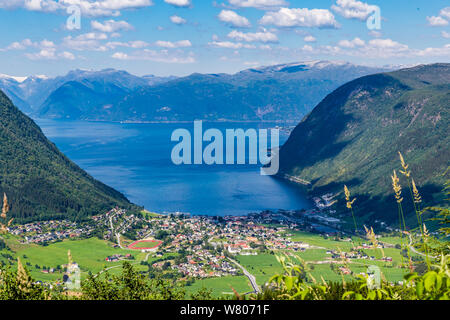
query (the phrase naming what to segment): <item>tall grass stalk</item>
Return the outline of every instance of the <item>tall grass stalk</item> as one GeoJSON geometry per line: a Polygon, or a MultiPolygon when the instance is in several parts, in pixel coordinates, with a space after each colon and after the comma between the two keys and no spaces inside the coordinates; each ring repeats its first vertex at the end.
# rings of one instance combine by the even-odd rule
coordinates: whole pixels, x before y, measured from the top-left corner
{"type": "MultiPolygon", "coordinates": [[[[402,189],[396,172],[394,169],[392,177],[391,175],[393,189],[395,194],[395,198],[398,204],[399,211],[400,231],[402,235],[401,236],[402,241],[401,244],[403,247],[403,235],[406,231],[406,225],[402,204],[403,200],[402,193],[402,189]],[[402,226],[402,222],[403,224],[403,229],[402,226]]],[[[406,246],[409,263],[410,268],[412,268],[412,264],[410,252],[408,243],[406,246]]],[[[402,265],[403,263],[403,258],[402,260],[402,265]]]]}
{"type": "Polygon", "coordinates": [[[347,208],[350,209],[352,216],[354,224],[355,229],[355,233],[357,233],[357,225],[355,217],[353,210],[353,204],[356,200],[356,198],[355,198],[352,200],[350,199],[351,197],[350,191],[346,185],[344,185],[344,190],[346,201],[347,208]]]}
{"type": "Polygon", "coordinates": [[[412,171],[408,170],[409,166],[405,161],[401,153],[402,152],[398,152],[403,170],[398,170],[406,177],[407,181],[409,190],[413,205],[415,211],[418,224],[422,237],[423,241],[424,239],[424,234],[422,228],[422,226],[423,222],[421,221],[420,212],[418,208],[420,201],[421,201],[420,194],[419,194],[414,181],[411,176],[411,172],[412,171]]]}
{"type": "Polygon", "coordinates": [[[419,229],[421,234],[422,240],[423,245],[425,250],[426,260],[428,270],[430,270],[430,265],[427,244],[427,238],[425,232],[425,226],[421,217],[420,204],[422,200],[421,196],[417,188],[416,184],[414,180],[411,176],[411,170],[409,170],[409,165],[405,161],[401,153],[402,152],[398,152],[402,168],[404,169],[399,171],[406,177],[411,198],[415,211],[419,229]]]}

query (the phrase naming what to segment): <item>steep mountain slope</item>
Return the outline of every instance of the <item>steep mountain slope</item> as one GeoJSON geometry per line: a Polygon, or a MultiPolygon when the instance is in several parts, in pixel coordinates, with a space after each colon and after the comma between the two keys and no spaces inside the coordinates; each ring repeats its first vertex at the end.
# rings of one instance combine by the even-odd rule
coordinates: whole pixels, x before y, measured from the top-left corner
{"type": "Polygon", "coordinates": [[[63,86],[50,95],[41,108],[39,115],[44,118],[60,118],[126,121],[190,121],[195,119],[216,120],[250,120],[254,121],[267,120],[298,120],[309,111],[328,93],[344,83],[361,76],[385,70],[360,66],[339,62],[314,61],[310,62],[294,63],[246,70],[233,75],[225,74],[193,74],[189,76],[165,81],[151,77],[143,77],[148,81],[152,81],[152,85],[142,86],[131,92],[126,92],[119,100],[120,92],[115,90],[111,96],[95,90],[87,90],[78,86],[63,86]],[[79,98],[77,89],[81,91],[79,98]],[[86,95],[90,100],[86,100],[86,95]]]}
{"type": "Polygon", "coordinates": [[[38,115],[48,118],[68,118],[83,119],[85,114],[94,113],[100,113],[109,114],[109,110],[114,102],[123,97],[129,91],[115,84],[96,80],[84,79],[77,81],[70,81],[65,83],[53,92],[39,110],[38,115]]]}
{"type": "MultiPolygon", "coordinates": [[[[358,214],[364,216],[382,217],[388,220],[395,220],[397,216],[396,203],[392,195],[390,174],[400,167],[398,151],[402,152],[423,195],[425,202],[432,203],[438,198],[444,181],[443,175],[450,163],[450,139],[449,135],[450,107],[450,64],[433,64],[363,77],[345,84],[326,97],[295,129],[286,143],[280,150],[280,174],[294,176],[311,182],[310,189],[313,193],[342,192],[345,183],[357,197],[358,214]]],[[[410,195],[406,186],[405,199],[410,195]]],[[[338,205],[345,208],[345,202],[338,205]]],[[[401,180],[405,188],[405,180],[401,180]]]]}
{"type": "Polygon", "coordinates": [[[67,158],[45,137],[40,129],[33,121],[18,110],[7,97],[4,93],[0,91],[0,194],[6,193],[11,203],[11,212],[17,221],[25,221],[62,216],[72,219],[98,213],[116,206],[132,209],[136,208],[122,194],[94,179],[67,158]]]}
{"type": "Polygon", "coordinates": [[[0,74],[0,89],[3,90],[6,95],[14,102],[16,106],[26,113],[30,113],[32,111],[31,106],[20,96],[23,96],[23,93],[20,88],[20,84],[27,78],[13,77],[8,75],[0,74]]]}

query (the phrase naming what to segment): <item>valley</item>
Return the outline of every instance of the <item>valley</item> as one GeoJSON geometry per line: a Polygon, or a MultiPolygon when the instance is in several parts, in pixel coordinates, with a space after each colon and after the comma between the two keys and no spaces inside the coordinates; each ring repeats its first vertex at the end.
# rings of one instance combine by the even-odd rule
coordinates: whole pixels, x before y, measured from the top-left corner
{"type": "MultiPolygon", "coordinates": [[[[38,222],[10,228],[10,234],[1,237],[6,247],[0,250],[0,264],[15,268],[18,257],[26,265],[34,279],[47,285],[65,287],[63,279],[69,251],[73,260],[80,268],[82,281],[91,273],[101,276],[104,272],[119,274],[123,261],[129,261],[137,271],[149,276],[158,274],[164,278],[184,281],[187,295],[194,293],[204,287],[212,290],[212,294],[216,297],[233,294],[232,288],[243,294],[263,288],[274,273],[282,272],[282,268],[276,257],[283,255],[294,260],[303,261],[305,268],[305,278],[309,283],[323,278],[329,281],[338,281],[343,277],[349,280],[357,274],[365,274],[369,266],[374,265],[379,268],[388,281],[395,282],[401,281],[408,268],[402,263],[401,240],[398,230],[386,229],[379,238],[376,246],[367,239],[337,231],[333,232],[321,232],[314,215],[325,214],[311,210],[312,217],[297,218],[295,224],[289,216],[294,212],[266,212],[245,216],[210,217],[206,216],[188,216],[180,214],[162,215],[146,212],[135,215],[119,209],[114,209],[104,214],[95,216],[83,223],[76,224],[65,221],[38,222]],[[69,229],[70,224],[79,234],[69,229]],[[146,243],[146,246],[139,246],[135,243],[146,243]],[[70,233],[67,237],[64,232],[70,233]]],[[[413,255],[415,261],[423,261],[423,256],[413,255]]],[[[415,239],[420,235],[414,234],[415,239]]]]}

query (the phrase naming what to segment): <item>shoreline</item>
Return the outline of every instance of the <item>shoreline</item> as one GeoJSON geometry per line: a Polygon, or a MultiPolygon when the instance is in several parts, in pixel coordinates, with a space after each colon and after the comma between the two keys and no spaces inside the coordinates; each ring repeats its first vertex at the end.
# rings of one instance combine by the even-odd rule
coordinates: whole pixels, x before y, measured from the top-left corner
{"type": "Polygon", "coordinates": [[[35,121],[75,121],[90,122],[109,123],[132,124],[181,124],[192,123],[195,121],[202,121],[206,123],[282,123],[297,124],[302,120],[239,120],[233,120],[229,119],[223,120],[210,120],[206,119],[184,120],[153,120],[149,121],[127,120],[113,120],[91,119],[72,119],[50,118],[31,118],[35,121]]]}

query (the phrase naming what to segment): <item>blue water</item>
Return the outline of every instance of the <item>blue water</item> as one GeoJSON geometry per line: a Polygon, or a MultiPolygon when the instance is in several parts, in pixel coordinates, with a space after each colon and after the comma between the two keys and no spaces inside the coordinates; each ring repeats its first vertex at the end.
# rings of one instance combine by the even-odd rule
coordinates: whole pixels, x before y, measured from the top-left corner
{"type": "MultiPolygon", "coordinates": [[[[171,142],[170,138],[174,129],[185,128],[192,131],[193,124],[128,124],[78,121],[44,120],[35,120],[46,135],[67,156],[94,177],[126,195],[131,201],[151,211],[162,213],[175,212],[188,212],[192,214],[223,215],[241,215],[268,209],[298,209],[311,207],[311,203],[307,200],[301,187],[273,177],[260,175],[259,165],[174,165],[171,160],[171,151],[176,142],[171,142]]],[[[221,130],[240,128],[266,128],[271,126],[267,124],[262,125],[235,123],[215,123],[210,125],[204,125],[205,130],[211,125],[221,130]]],[[[288,137],[282,134],[280,138],[282,144],[288,137]]]]}

